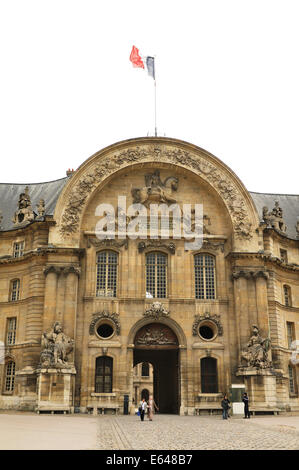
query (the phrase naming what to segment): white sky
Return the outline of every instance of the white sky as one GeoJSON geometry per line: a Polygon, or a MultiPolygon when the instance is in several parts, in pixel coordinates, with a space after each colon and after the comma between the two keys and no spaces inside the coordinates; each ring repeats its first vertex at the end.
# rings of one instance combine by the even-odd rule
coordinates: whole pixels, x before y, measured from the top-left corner
{"type": "Polygon", "coordinates": [[[124,139],[146,135],[154,132],[154,82],[143,70],[133,68],[129,58],[133,43],[145,55],[156,55],[158,133],[191,142],[207,150],[225,162],[251,191],[298,194],[299,164],[298,112],[299,108],[299,67],[298,58],[299,36],[298,18],[299,0],[150,0],[146,1],[112,0],[107,1],[79,0],[0,0],[0,128],[1,182],[26,183],[48,181],[64,177],[68,168],[76,168],[87,158],[105,146],[124,139]]]}

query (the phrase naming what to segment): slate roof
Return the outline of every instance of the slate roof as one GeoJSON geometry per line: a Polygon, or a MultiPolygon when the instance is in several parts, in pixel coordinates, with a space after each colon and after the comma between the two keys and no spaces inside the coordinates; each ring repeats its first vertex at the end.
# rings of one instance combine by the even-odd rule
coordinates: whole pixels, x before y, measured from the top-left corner
{"type": "Polygon", "coordinates": [[[49,182],[30,184],[18,184],[0,183],[0,209],[2,212],[3,219],[1,225],[1,231],[11,230],[15,229],[12,219],[18,207],[19,196],[25,189],[27,185],[29,189],[29,194],[33,211],[37,213],[36,208],[41,198],[45,200],[45,205],[46,215],[53,215],[58,197],[64,186],[68,180],[68,176],[61,179],[49,182]]]}
{"type": "MultiPolygon", "coordinates": [[[[18,207],[19,194],[24,191],[26,186],[28,186],[33,211],[35,211],[40,199],[45,199],[46,215],[53,215],[58,197],[69,178],[69,176],[58,180],[48,182],[31,184],[16,184],[0,183],[0,210],[2,211],[3,219],[1,226],[1,231],[12,230],[15,228],[12,221],[14,214],[18,207]]],[[[299,215],[299,195],[269,194],[250,192],[260,217],[262,221],[262,215],[263,207],[267,206],[270,212],[273,208],[277,199],[283,211],[284,220],[287,226],[287,235],[289,238],[296,239],[297,234],[295,226],[299,215]]]]}
{"type": "Polygon", "coordinates": [[[279,201],[279,205],[283,211],[283,215],[284,221],[287,227],[286,235],[290,238],[295,239],[297,235],[296,228],[297,219],[299,218],[299,195],[272,194],[267,194],[254,192],[250,192],[250,193],[255,204],[261,221],[262,219],[263,206],[267,206],[270,212],[271,212],[274,207],[276,200],[279,201]]]}

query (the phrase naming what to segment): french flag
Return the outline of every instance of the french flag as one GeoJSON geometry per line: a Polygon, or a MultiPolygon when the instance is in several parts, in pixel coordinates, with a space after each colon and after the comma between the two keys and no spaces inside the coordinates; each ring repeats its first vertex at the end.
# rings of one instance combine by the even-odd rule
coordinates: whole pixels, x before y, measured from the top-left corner
{"type": "Polygon", "coordinates": [[[133,67],[146,69],[145,68],[145,64],[149,75],[155,80],[155,58],[150,56],[142,57],[139,54],[139,49],[134,46],[133,45],[132,50],[130,56],[130,61],[132,62],[133,66],[133,67]]]}

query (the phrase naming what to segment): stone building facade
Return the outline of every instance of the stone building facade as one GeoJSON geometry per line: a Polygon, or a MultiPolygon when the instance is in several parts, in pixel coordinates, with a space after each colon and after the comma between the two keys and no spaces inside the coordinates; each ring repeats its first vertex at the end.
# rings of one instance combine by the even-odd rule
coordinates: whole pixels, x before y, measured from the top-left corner
{"type": "MultiPolygon", "coordinates": [[[[47,183],[24,185],[0,184],[0,340],[3,344],[0,359],[0,408],[37,411],[130,412],[136,399],[136,374],[133,367],[147,362],[153,366],[152,387],[160,412],[190,414],[218,411],[223,393],[229,393],[236,404],[240,402],[240,393],[245,389],[250,397],[252,410],[263,412],[299,410],[298,385],[298,361],[295,347],[299,330],[299,196],[250,193],[234,173],[221,161],[206,151],[191,144],[171,138],[150,137],[133,139],[117,143],[98,152],[65,178],[47,183]],[[140,203],[148,215],[152,203],[170,205],[199,204],[203,206],[203,242],[200,248],[192,249],[186,245],[186,237],[174,237],[171,229],[168,236],[151,239],[147,225],[145,238],[127,236],[99,239],[96,234],[99,221],[108,214],[98,210],[100,204],[112,204],[116,214],[120,214],[119,195],[128,205],[140,203]]],[[[137,213],[127,213],[123,220],[127,230],[137,213]]]]}

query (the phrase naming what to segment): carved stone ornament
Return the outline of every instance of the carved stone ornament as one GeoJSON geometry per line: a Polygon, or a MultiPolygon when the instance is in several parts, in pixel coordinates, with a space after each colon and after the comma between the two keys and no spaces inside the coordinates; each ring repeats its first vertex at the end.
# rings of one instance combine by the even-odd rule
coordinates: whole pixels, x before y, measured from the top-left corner
{"type": "Polygon", "coordinates": [[[164,203],[169,204],[176,203],[176,201],[171,194],[172,190],[176,192],[178,185],[178,178],[171,176],[167,178],[162,182],[160,178],[160,172],[157,168],[153,173],[145,175],[145,182],[146,186],[140,189],[136,188],[132,188],[133,203],[140,203],[146,206],[152,203],[164,203]]]}
{"type": "Polygon", "coordinates": [[[142,253],[145,249],[150,248],[163,248],[167,250],[172,254],[175,254],[176,247],[174,243],[172,242],[166,243],[161,240],[149,240],[147,241],[142,241],[138,243],[138,249],[139,253],[142,253]]]}
{"type": "MultiPolygon", "coordinates": [[[[238,185],[220,168],[213,163],[200,156],[172,145],[149,145],[135,146],[114,154],[109,153],[91,165],[87,173],[79,179],[68,194],[68,198],[60,224],[60,232],[63,238],[77,232],[78,234],[81,214],[90,194],[102,181],[120,169],[135,163],[157,162],[157,164],[166,163],[189,169],[198,175],[210,184],[222,198],[231,216],[235,236],[240,239],[247,240],[252,238],[252,229],[247,206],[238,185]]],[[[166,188],[168,181],[161,182],[159,173],[152,173],[146,181],[146,188],[152,188],[152,195],[157,191],[162,199],[169,202],[174,199],[169,190],[175,190],[177,184],[174,178],[170,189],[166,188]]],[[[143,201],[144,196],[140,189],[132,195],[136,200],[143,201]]]]}
{"type": "Polygon", "coordinates": [[[153,318],[158,319],[161,317],[168,317],[170,313],[163,305],[162,303],[158,302],[153,302],[150,306],[150,307],[145,310],[144,315],[144,316],[153,318]]]}
{"type": "Polygon", "coordinates": [[[263,206],[263,219],[267,226],[275,229],[281,232],[286,232],[287,228],[284,221],[283,216],[283,211],[279,205],[279,201],[275,201],[275,205],[271,212],[270,213],[267,206],[263,206]]]}
{"type": "Polygon", "coordinates": [[[60,322],[55,322],[51,331],[43,333],[41,343],[42,348],[40,358],[40,363],[41,367],[51,367],[64,368],[71,367],[68,362],[68,356],[73,350],[74,340],[67,336],[63,333],[62,328],[60,322]]]}
{"type": "Polygon", "coordinates": [[[43,218],[45,215],[45,203],[44,199],[40,199],[38,206],[37,205],[38,218],[43,218]]]}
{"type": "Polygon", "coordinates": [[[194,320],[192,328],[192,332],[193,336],[198,336],[198,330],[199,326],[202,322],[207,320],[215,324],[217,328],[218,333],[219,337],[223,335],[223,328],[220,319],[220,315],[216,314],[212,315],[208,312],[202,315],[196,315],[194,316],[194,320]]]}
{"type": "Polygon", "coordinates": [[[108,247],[120,248],[125,247],[123,248],[128,249],[128,239],[118,241],[114,239],[105,239],[101,240],[89,237],[88,236],[87,247],[90,248],[92,244],[94,247],[99,248],[110,248],[108,247]]]}
{"type": "Polygon", "coordinates": [[[90,324],[89,331],[90,336],[95,334],[95,327],[98,322],[103,319],[106,319],[113,323],[115,327],[115,331],[117,335],[120,335],[120,328],[121,330],[119,319],[119,314],[115,313],[111,313],[107,311],[102,311],[101,313],[97,313],[93,315],[93,318],[90,324]]]}
{"type": "Polygon", "coordinates": [[[24,225],[33,221],[35,217],[35,215],[32,209],[31,202],[29,194],[29,190],[28,186],[27,186],[24,191],[24,192],[19,195],[18,208],[14,215],[13,219],[12,220],[15,226],[16,225],[24,225]]]}
{"type": "Polygon", "coordinates": [[[269,338],[262,338],[259,333],[259,329],[256,325],[252,325],[252,335],[249,341],[241,354],[241,360],[245,360],[247,364],[247,367],[252,367],[261,369],[270,368],[272,367],[272,363],[269,361],[268,354],[269,349],[270,351],[271,342],[269,338]]]}
{"type": "Polygon", "coordinates": [[[71,265],[69,266],[49,265],[44,268],[44,275],[46,276],[50,273],[54,273],[58,276],[62,274],[66,276],[70,273],[74,273],[75,274],[79,277],[81,273],[81,271],[80,267],[71,265]]]}
{"type": "Polygon", "coordinates": [[[265,279],[266,281],[269,277],[269,273],[268,272],[263,270],[251,271],[244,270],[240,269],[242,270],[235,270],[232,274],[232,280],[237,280],[240,278],[244,278],[249,280],[252,279],[256,279],[260,277],[265,279]]]}
{"type": "Polygon", "coordinates": [[[147,325],[140,329],[137,334],[135,338],[135,346],[166,346],[177,345],[178,343],[176,336],[170,328],[164,325],[158,323],[154,324],[147,325]]]}

